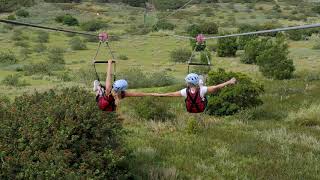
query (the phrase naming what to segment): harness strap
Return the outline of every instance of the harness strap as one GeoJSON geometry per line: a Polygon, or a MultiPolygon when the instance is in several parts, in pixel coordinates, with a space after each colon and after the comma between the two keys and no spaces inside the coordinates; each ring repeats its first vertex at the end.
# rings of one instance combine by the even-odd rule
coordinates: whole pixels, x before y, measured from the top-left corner
{"type": "Polygon", "coordinates": [[[192,107],[193,105],[197,110],[198,111],[200,112],[200,109],[196,101],[200,93],[200,91],[201,90],[197,89],[196,94],[194,98],[193,99],[190,92],[190,88],[188,86],[187,91],[187,95],[190,99],[192,103],[192,107]]]}

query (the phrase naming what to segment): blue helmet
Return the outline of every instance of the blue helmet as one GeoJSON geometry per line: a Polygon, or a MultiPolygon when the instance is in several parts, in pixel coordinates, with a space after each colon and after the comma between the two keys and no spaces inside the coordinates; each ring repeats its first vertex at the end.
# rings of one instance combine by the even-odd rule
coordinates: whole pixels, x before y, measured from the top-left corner
{"type": "Polygon", "coordinates": [[[118,80],[113,83],[113,90],[116,92],[125,91],[127,89],[128,85],[127,81],[123,79],[119,80],[118,80]]]}
{"type": "Polygon", "coordinates": [[[189,74],[188,74],[185,79],[187,83],[190,83],[194,85],[198,85],[199,83],[199,76],[197,74],[193,73],[189,74]]]}

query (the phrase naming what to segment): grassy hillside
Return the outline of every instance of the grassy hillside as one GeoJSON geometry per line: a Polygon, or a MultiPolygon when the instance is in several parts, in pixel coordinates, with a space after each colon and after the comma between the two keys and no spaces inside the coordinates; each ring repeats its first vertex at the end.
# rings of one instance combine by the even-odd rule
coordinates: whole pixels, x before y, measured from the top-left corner
{"type": "MultiPolygon", "coordinates": [[[[182,98],[163,99],[168,112],[172,112],[176,117],[170,120],[143,120],[132,108],[136,99],[124,99],[120,107],[120,112],[126,132],[125,141],[131,155],[129,164],[132,172],[138,179],[318,179],[320,175],[320,137],[319,133],[320,119],[320,60],[319,62],[320,50],[313,49],[314,42],[310,40],[293,41],[288,40],[290,55],[296,68],[293,80],[271,80],[262,76],[257,66],[240,63],[240,57],[244,52],[239,50],[235,58],[220,58],[212,51],[214,69],[220,68],[244,73],[265,86],[265,92],[262,97],[264,105],[243,111],[233,116],[223,117],[209,116],[205,114],[191,115],[185,112],[182,98]]],[[[148,73],[164,71],[174,78],[177,85],[168,87],[138,89],[150,92],[156,91],[165,92],[179,89],[183,84],[183,80],[187,70],[187,64],[176,64],[170,61],[170,51],[182,47],[190,49],[189,41],[167,35],[174,32],[168,31],[152,32],[141,35],[132,35],[126,32],[135,25],[143,23],[144,8],[131,7],[121,4],[98,4],[86,2],[78,4],[58,4],[40,3],[26,9],[31,15],[25,18],[17,17],[19,21],[77,30],[81,31],[81,27],[71,27],[55,22],[56,16],[68,13],[77,18],[80,23],[95,19],[101,20],[109,25],[105,31],[120,38],[109,43],[117,58],[124,54],[129,60],[117,60],[117,72],[120,74],[131,68],[140,68],[142,72],[148,73]]],[[[87,50],[72,50],[69,42],[73,37],[67,34],[49,31],[49,42],[43,44],[48,49],[38,52],[34,50],[39,44],[37,37],[40,30],[22,27],[16,27],[0,24],[0,52],[10,49],[17,59],[17,64],[0,64],[0,82],[9,75],[16,74],[28,84],[20,87],[9,86],[0,83],[0,94],[13,98],[21,94],[73,86],[81,86],[89,89],[94,79],[91,62],[96,50],[97,42],[86,42],[87,50]],[[48,58],[49,50],[55,47],[64,49],[65,69],[56,71],[52,74],[38,74],[27,76],[19,70],[26,65],[43,62],[48,58]],[[21,40],[15,40],[17,32],[21,40]],[[67,76],[70,80],[62,80],[67,76]]],[[[185,29],[189,24],[203,20],[217,22],[220,26],[220,31],[235,31],[238,23],[261,24],[268,22],[285,26],[315,23],[319,22],[319,17],[308,13],[313,4],[305,4],[304,11],[298,6],[280,1],[281,13],[271,13],[275,3],[257,3],[253,6],[245,3],[219,3],[191,5],[169,17],[169,21],[177,25],[175,32],[179,34],[185,34],[185,29]]],[[[155,11],[149,14],[148,21],[152,22],[164,12],[155,11]]],[[[111,58],[104,49],[98,59],[111,58]]],[[[105,65],[98,65],[98,71],[104,75],[105,65]]],[[[2,13],[0,17],[5,18],[11,13],[2,13]]],[[[216,41],[209,41],[210,46],[215,46],[216,41]]],[[[87,37],[81,37],[84,41],[87,37]]]]}

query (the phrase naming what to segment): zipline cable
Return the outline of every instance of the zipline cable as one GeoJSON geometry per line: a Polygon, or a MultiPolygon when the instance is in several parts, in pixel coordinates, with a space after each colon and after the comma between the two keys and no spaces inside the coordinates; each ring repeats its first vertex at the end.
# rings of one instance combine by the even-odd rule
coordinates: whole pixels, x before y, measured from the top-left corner
{"type": "Polygon", "coordinates": [[[0,22],[10,24],[21,26],[25,26],[37,28],[50,30],[63,32],[77,34],[81,35],[90,36],[99,37],[95,34],[87,33],[88,32],[83,32],[68,30],[60,28],[55,28],[46,26],[42,26],[33,24],[20,22],[9,20],[0,19],[0,22]]]}
{"type": "MultiPolygon", "coordinates": [[[[214,39],[218,39],[232,37],[242,36],[251,35],[263,34],[268,33],[279,32],[293,30],[307,29],[311,28],[315,28],[320,27],[320,23],[316,23],[318,24],[314,24],[306,25],[296,26],[281,28],[272,29],[268,30],[264,30],[251,32],[241,33],[233,34],[218,36],[205,37],[206,40],[214,39]]],[[[187,39],[195,39],[195,37],[188,36],[174,35],[170,35],[168,36],[173,36],[178,38],[187,39]]]]}

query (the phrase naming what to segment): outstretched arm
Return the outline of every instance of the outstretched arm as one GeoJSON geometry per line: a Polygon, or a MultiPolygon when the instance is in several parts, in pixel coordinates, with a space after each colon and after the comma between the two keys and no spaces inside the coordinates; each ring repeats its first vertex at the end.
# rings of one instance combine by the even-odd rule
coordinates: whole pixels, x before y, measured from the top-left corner
{"type": "Polygon", "coordinates": [[[178,92],[163,93],[165,94],[156,93],[155,96],[164,97],[181,97],[182,96],[180,91],[176,91],[178,92]]]}
{"type": "Polygon", "coordinates": [[[111,84],[112,76],[112,64],[113,60],[108,60],[107,69],[106,85],[106,92],[110,92],[112,88],[112,82],[111,84]]]}
{"type": "Polygon", "coordinates": [[[157,94],[155,93],[150,93],[136,92],[127,92],[126,90],[125,95],[127,97],[137,97],[152,96],[157,96],[157,94]]]}
{"type": "Polygon", "coordinates": [[[212,94],[213,93],[214,93],[228,85],[232,85],[236,83],[236,79],[234,78],[233,78],[228,81],[224,83],[213,86],[209,86],[208,89],[208,93],[212,94]]]}

